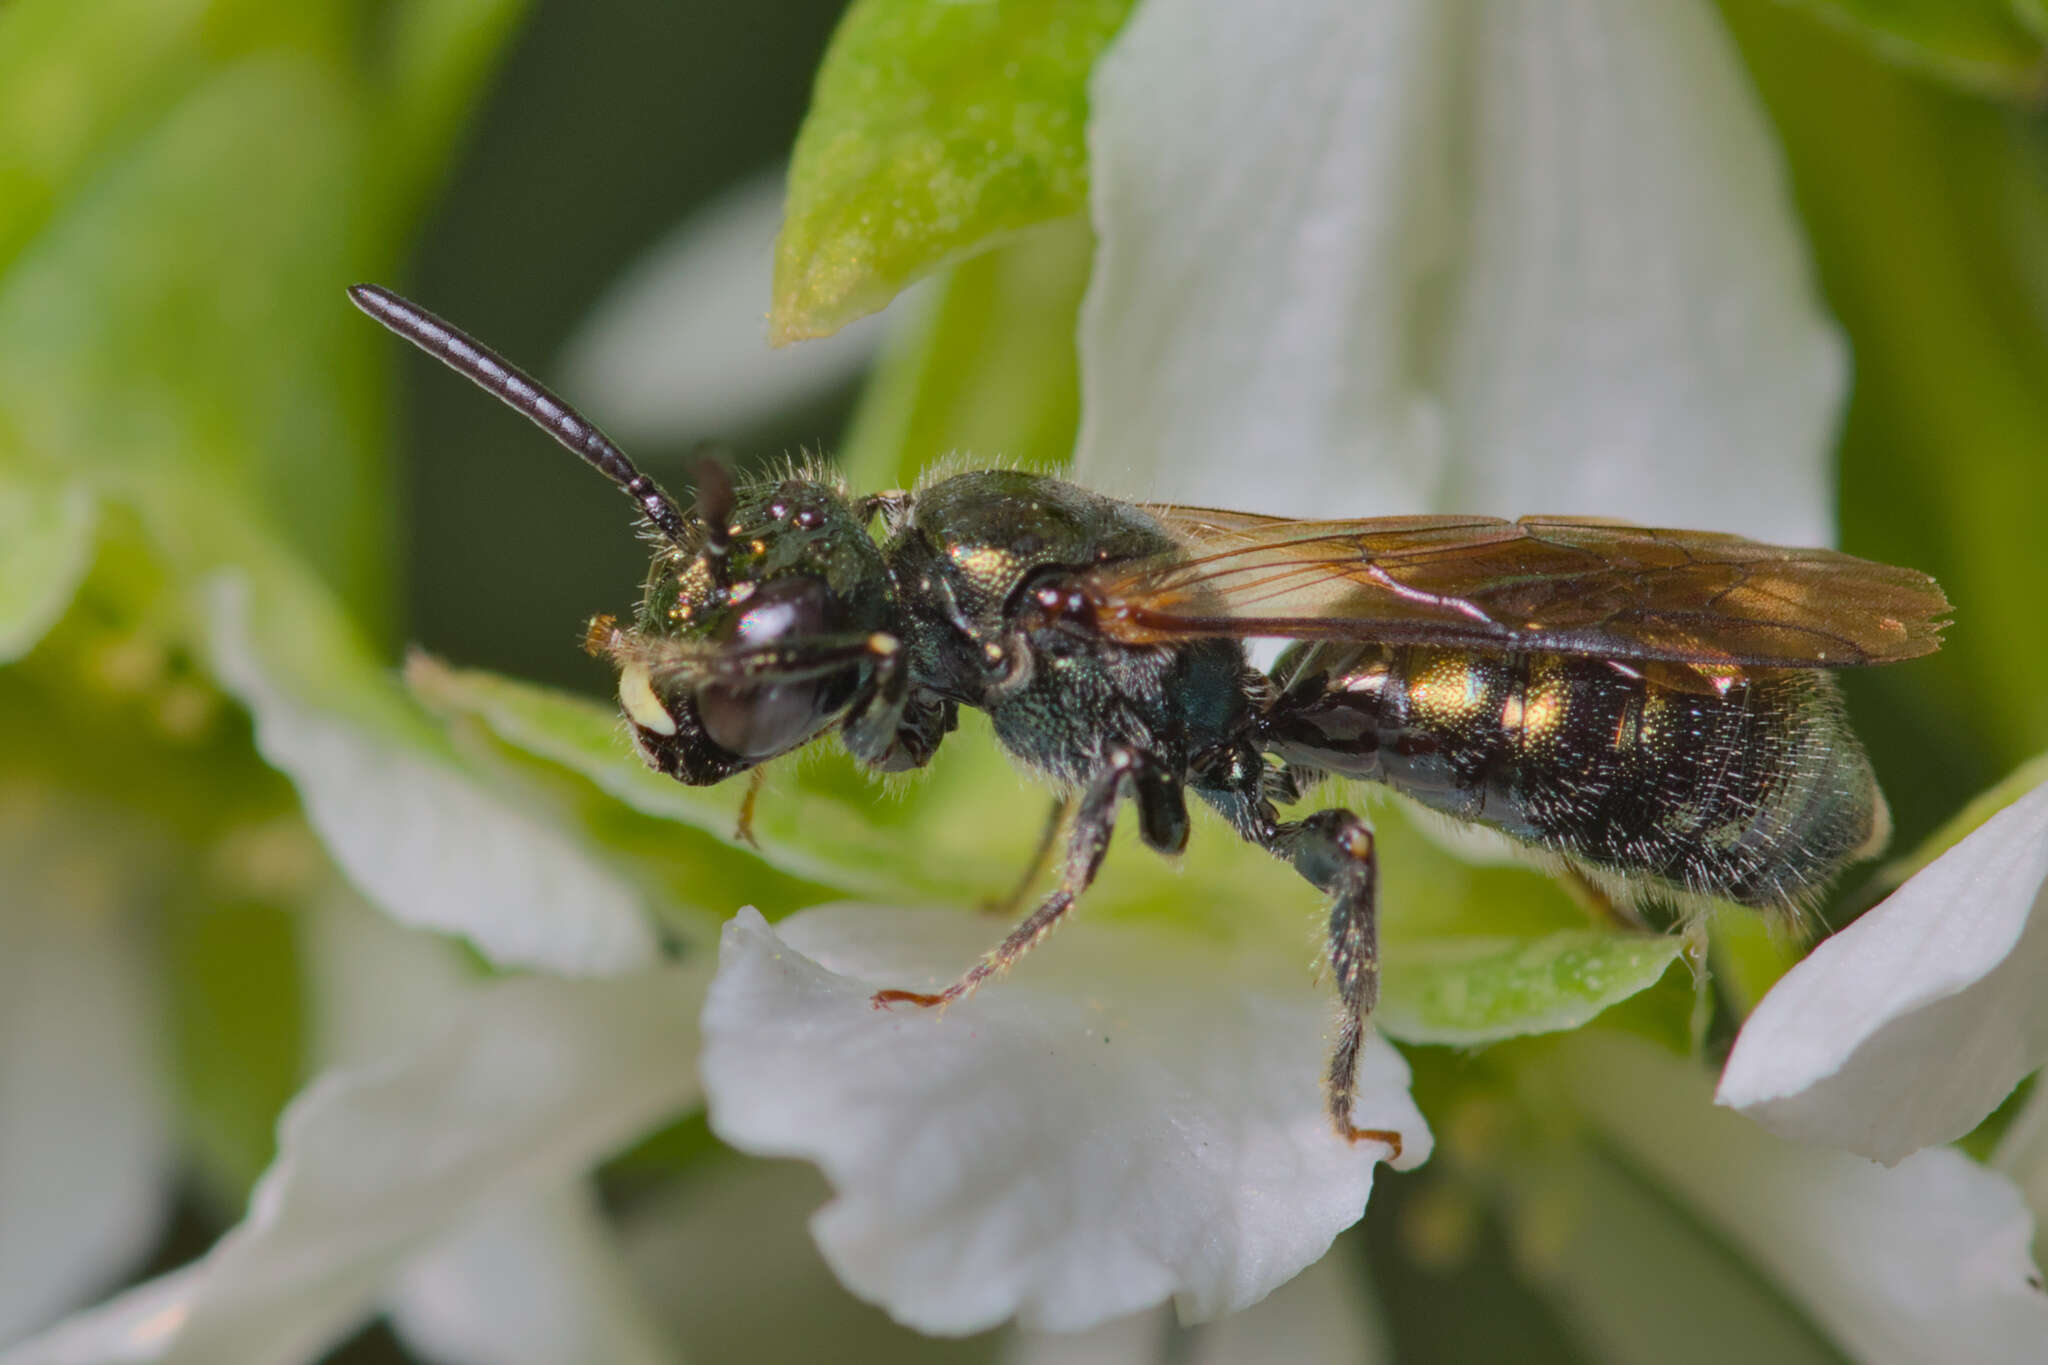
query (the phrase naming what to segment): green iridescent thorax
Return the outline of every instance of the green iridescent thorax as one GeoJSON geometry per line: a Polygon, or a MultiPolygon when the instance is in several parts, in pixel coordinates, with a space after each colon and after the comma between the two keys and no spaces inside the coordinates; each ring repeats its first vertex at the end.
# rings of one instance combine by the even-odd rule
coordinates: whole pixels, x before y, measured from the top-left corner
{"type": "Polygon", "coordinates": [[[1000,609],[1006,597],[1032,570],[1049,564],[1075,568],[1148,556],[1175,548],[1155,519],[1132,505],[1044,475],[1008,470],[989,470],[954,476],[919,492],[910,527],[943,553],[958,607],[969,617],[986,617],[1000,609]]]}

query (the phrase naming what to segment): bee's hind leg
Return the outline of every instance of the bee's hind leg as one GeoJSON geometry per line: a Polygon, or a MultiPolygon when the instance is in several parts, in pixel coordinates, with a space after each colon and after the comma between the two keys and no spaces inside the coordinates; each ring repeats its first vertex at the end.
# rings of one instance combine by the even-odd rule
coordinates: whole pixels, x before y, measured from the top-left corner
{"type": "Polygon", "coordinates": [[[1327,928],[1328,953],[1339,996],[1338,1033],[1326,1078],[1329,1112],[1338,1132],[1352,1142],[1372,1139],[1390,1147],[1390,1160],[1399,1159],[1403,1143],[1398,1131],[1357,1128],[1352,1120],[1358,1065],[1370,1016],[1377,1003],[1379,980],[1376,904],[1377,866],[1374,836],[1361,818],[1346,810],[1330,808],[1299,822],[1277,824],[1269,847],[1289,861],[1301,875],[1332,897],[1327,928]]]}
{"type": "Polygon", "coordinates": [[[1296,777],[1264,766],[1253,751],[1217,755],[1207,775],[1215,785],[1199,785],[1196,791],[1229,819],[1241,836],[1289,862],[1304,878],[1331,897],[1327,932],[1328,954],[1339,994],[1338,1032],[1325,1080],[1330,1117],[1338,1133],[1354,1143],[1370,1139],[1390,1147],[1389,1160],[1398,1160],[1403,1146],[1398,1131],[1359,1128],[1352,1122],[1358,1066],[1370,1016],[1377,1002],[1379,975],[1376,910],[1377,866],[1374,837],[1363,819],[1348,810],[1328,809],[1297,822],[1281,822],[1270,798],[1277,789],[1284,794],[1296,790],[1296,777]]]}

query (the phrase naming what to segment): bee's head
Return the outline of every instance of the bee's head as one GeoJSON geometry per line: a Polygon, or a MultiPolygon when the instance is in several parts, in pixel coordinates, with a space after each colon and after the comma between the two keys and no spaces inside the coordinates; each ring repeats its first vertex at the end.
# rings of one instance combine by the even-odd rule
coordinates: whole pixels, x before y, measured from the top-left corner
{"type": "Polygon", "coordinates": [[[638,507],[658,547],[636,628],[623,630],[607,617],[593,622],[585,645],[620,665],[620,699],[642,753],[655,768],[692,785],[713,783],[796,747],[839,719],[872,676],[876,659],[892,651],[893,590],[881,556],[842,489],[818,477],[796,475],[735,493],[717,464],[702,462],[695,512],[686,512],[593,424],[499,354],[428,311],[377,285],[356,285],[348,294],[368,315],[511,406],[619,487],[638,507]]]}
{"type": "Polygon", "coordinates": [[[871,678],[878,649],[887,649],[894,594],[881,555],[842,490],[818,478],[792,477],[733,492],[716,465],[702,465],[692,535],[656,555],[635,630],[603,626],[589,642],[620,665],[620,699],[642,753],[655,768],[692,785],[713,783],[802,745],[840,719],[871,678]]]}

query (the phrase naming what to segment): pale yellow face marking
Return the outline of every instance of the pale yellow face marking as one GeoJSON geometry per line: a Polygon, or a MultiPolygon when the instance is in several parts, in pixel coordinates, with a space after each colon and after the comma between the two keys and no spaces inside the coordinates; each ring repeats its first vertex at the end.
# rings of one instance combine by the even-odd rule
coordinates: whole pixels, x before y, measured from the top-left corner
{"type": "Polygon", "coordinates": [[[630,663],[623,668],[620,676],[619,697],[627,716],[635,723],[646,729],[665,736],[677,734],[677,724],[659,701],[652,688],[647,667],[640,663],[630,663]]]}

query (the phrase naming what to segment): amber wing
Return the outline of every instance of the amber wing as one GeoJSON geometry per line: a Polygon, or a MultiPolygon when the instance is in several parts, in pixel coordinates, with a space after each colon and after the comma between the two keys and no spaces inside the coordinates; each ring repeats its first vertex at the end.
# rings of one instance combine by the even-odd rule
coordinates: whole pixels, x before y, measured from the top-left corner
{"type": "Polygon", "coordinates": [[[1597,519],[1425,516],[1346,521],[1292,521],[1203,508],[1148,507],[1184,545],[1184,553],[1100,568],[1089,577],[1100,629],[1125,643],[1150,643],[1193,635],[1344,639],[1667,661],[1706,667],[1851,667],[1911,658],[1936,650],[1950,605],[1926,575],[1822,549],[1787,549],[1720,533],[1656,529],[1597,519]]]}

